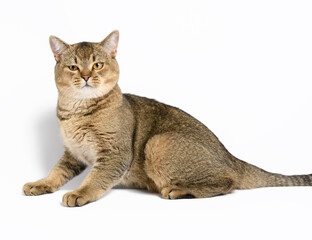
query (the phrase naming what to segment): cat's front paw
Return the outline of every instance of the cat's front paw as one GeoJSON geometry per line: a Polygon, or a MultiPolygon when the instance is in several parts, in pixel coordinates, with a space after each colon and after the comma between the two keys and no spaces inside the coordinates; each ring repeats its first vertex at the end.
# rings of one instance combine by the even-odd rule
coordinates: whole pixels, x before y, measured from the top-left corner
{"type": "Polygon", "coordinates": [[[40,180],[40,181],[30,183],[26,183],[23,187],[23,193],[27,196],[34,196],[43,194],[50,193],[54,192],[57,188],[53,186],[52,185],[40,180]]]}
{"type": "Polygon", "coordinates": [[[79,207],[84,205],[91,201],[90,200],[90,199],[86,193],[83,193],[76,190],[76,191],[71,192],[67,193],[63,196],[63,198],[62,202],[64,206],[69,207],[79,207]]]}

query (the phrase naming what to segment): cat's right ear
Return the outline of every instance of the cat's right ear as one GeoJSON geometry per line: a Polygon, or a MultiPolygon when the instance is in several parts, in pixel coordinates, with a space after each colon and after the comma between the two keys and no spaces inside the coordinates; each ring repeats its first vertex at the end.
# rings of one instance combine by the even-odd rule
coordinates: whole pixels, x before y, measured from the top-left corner
{"type": "Polygon", "coordinates": [[[109,55],[113,58],[115,58],[116,57],[118,44],[119,38],[119,32],[120,31],[116,30],[112,32],[103,40],[103,41],[99,43],[109,55]]]}
{"type": "Polygon", "coordinates": [[[57,37],[53,36],[50,36],[49,38],[49,42],[53,53],[56,61],[59,62],[61,58],[61,57],[64,52],[69,46],[69,45],[57,37]]]}

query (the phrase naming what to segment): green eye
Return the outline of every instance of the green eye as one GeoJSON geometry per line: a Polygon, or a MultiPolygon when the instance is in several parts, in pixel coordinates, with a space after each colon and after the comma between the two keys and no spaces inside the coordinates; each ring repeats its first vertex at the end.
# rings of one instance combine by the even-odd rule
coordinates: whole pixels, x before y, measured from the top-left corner
{"type": "Polygon", "coordinates": [[[105,63],[96,63],[93,65],[93,69],[98,70],[102,69],[104,64],[105,63]]]}
{"type": "Polygon", "coordinates": [[[72,71],[74,71],[78,70],[78,67],[76,65],[72,65],[70,66],[67,67],[72,71]]]}

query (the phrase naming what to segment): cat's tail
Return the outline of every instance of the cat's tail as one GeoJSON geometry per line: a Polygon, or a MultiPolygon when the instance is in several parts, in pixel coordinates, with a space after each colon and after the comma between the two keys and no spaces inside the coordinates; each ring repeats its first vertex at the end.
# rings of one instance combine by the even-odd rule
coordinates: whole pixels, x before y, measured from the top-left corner
{"type": "Polygon", "coordinates": [[[271,187],[292,186],[312,186],[312,174],[304,175],[294,175],[288,176],[280,174],[272,173],[266,171],[255,166],[233,157],[233,161],[237,169],[238,175],[239,173],[238,180],[235,187],[238,189],[247,189],[263,187],[271,187]]]}

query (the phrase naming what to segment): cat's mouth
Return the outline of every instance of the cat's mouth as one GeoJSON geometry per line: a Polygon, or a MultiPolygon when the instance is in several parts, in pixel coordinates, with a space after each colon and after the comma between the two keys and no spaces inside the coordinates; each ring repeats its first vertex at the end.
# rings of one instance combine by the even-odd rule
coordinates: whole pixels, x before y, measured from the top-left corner
{"type": "Polygon", "coordinates": [[[87,82],[84,84],[85,85],[81,87],[81,89],[86,88],[95,88],[95,87],[91,85],[87,82]]]}

